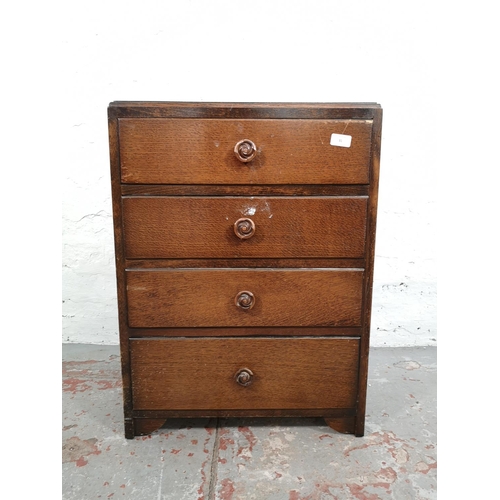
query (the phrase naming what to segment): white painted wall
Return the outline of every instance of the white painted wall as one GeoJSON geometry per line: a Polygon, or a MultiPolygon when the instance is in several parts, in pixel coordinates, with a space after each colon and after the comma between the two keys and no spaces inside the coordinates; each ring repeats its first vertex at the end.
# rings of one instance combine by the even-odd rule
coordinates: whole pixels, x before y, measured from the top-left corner
{"type": "Polygon", "coordinates": [[[61,55],[56,76],[65,88],[62,128],[63,179],[63,342],[114,344],[118,342],[106,108],[111,100],[268,101],[338,102],[376,101],[384,107],[381,172],[371,345],[434,345],[436,337],[436,288],[435,215],[437,155],[435,112],[441,98],[437,74],[443,58],[433,49],[442,35],[436,30],[441,18],[435,16],[435,2],[412,3],[396,1],[251,1],[148,1],[136,2],[89,0],[71,8],[56,34],[55,44],[61,55]]]}

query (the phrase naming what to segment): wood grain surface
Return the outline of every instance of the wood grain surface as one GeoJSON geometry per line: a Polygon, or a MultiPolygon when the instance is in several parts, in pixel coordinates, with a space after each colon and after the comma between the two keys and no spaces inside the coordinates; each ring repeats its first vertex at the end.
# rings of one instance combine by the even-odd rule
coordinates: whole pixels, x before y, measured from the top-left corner
{"type": "Polygon", "coordinates": [[[125,197],[123,201],[125,256],[130,259],[167,258],[242,258],[246,257],[267,258],[305,257],[360,258],[364,255],[368,197],[135,197],[125,197]],[[243,241],[235,235],[233,224],[241,218],[251,219],[255,224],[255,235],[243,241]]]}
{"type": "Polygon", "coordinates": [[[130,338],[163,337],[268,337],[330,337],[334,336],[343,337],[361,337],[363,333],[361,326],[353,327],[333,327],[329,326],[315,327],[301,326],[303,327],[198,327],[166,328],[162,327],[148,328],[128,328],[130,338]]]}
{"type": "Polygon", "coordinates": [[[128,323],[130,327],[184,327],[251,326],[359,326],[361,322],[361,307],[363,270],[344,269],[308,270],[289,269],[285,270],[251,269],[187,269],[154,270],[127,270],[128,323]],[[249,310],[242,310],[235,305],[235,296],[242,291],[251,291],[255,297],[255,306],[249,310]]]}
{"type": "Polygon", "coordinates": [[[161,184],[120,184],[122,196],[205,196],[209,194],[211,196],[367,196],[369,192],[369,185],[339,185],[325,184],[295,185],[286,184],[282,185],[215,185],[193,184],[188,185],[182,184],[171,185],[161,184]]]}
{"type": "Polygon", "coordinates": [[[125,437],[150,433],[168,418],[262,416],[322,416],[334,430],[364,435],[382,119],[382,109],[377,103],[238,103],[116,102],[108,106],[110,153],[120,338],[123,380],[125,437]],[[349,148],[330,144],[332,133],[352,137],[349,148]]]}
{"type": "Polygon", "coordinates": [[[341,258],[298,258],[290,257],[285,259],[269,258],[236,258],[218,259],[202,258],[180,259],[125,259],[125,268],[129,269],[168,268],[364,268],[364,258],[355,259],[341,258]]]}
{"type": "Polygon", "coordinates": [[[366,119],[372,119],[375,112],[381,108],[378,103],[300,103],[296,102],[290,103],[276,102],[272,103],[228,102],[188,102],[166,101],[114,101],[109,104],[108,111],[109,118],[177,118],[200,119],[218,118],[229,119],[366,119]]]}
{"type": "Polygon", "coordinates": [[[159,184],[368,184],[370,159],[371,120],[226,120],[154,119],[133,119],[123,118],[119,120],[121,177],[123,183],[159,184]],[[257,146],[257,155],[251,162],[243,163],[237,159],[234,153],[235,144],[244,139],[250,139],[257,146]],[[331,133],[349,135],[353,138],[350,147],[330,146],[331,133]]]}
{"type": "Polygon", "coordinates": [[[344,408],[353,407],[356,402],[359,341],[355,339],[205,339],[142,339],[130,341],[134,409],[160,410],[165,409],[245,409],[344,408]],[[250,369],[254,375],[251,385],[244,387],[235,382],[235,374],[244,367],[250,369]]]}

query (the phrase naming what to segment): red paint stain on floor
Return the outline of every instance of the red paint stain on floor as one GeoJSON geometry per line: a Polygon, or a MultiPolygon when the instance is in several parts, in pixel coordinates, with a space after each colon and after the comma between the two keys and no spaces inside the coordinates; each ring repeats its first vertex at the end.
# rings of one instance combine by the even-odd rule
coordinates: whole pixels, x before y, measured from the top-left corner
{"type": "Polygon", "coordinates": [[[378,495],[374,494],[367,493],[363,491],[366,486],[359,485],[355,484],[349,484],[347,485],[348,487],[350,492],[356,500],[380,500],[380,497],[378,495]]]}
{"type": "Polygon", "coordinates": [[[391,467],[387,467],[379,470],[376,474],[376,478],[381,481],[370,484],[374,487],[380,487],[384,488],[388,490],[392,484],[397,480],[397,474],[395,470],[391,467]]]}
{"type": "Polygon", "coordinates": [[[322,434],[324,435],[320,435],[319,438],[321,440],[325,439],[326,438],[330,438],[334,437],[328,434],[322,434]]]}
{"type": "Polygon", "coordinates": [[[238,427],[239,432],[241,432],[244,436],[248,442],[249,446],[248,447],[250,451],[252,451],[254,446],[258,441],[257,439],[249,427],[238,427]]]}
{"type": "Polygon", "coordinates": [[[351,452],[358,450],[363,450],[373,446],[380,447],[385,445],[388,452],[392,454],[396,453],[396,444],[403,446],[403,447],[407,445],[406,441],[397,437],[393,432],[376,432],[366,437],[367,440],[368,441],[358,446],[354,446],[345,450],[344,452],[344,456],[349,456],[351,452]]]}
{"type": "Polygon", "coordinates": [[[95,364],[100,363],[100,361],[94,360],[85,360],[83,361],[64,361],[62,364],[63,374],[66,370],[67,371],[78,369],[83,369],[80,367],[87,365],[95,364]]]}
{"type": "Polygon", "coordinates": [[[384,494],[390,493],[390,487],[397,479],[397,474],[395,470],[390,467],[379,469],[379,471],[365,484],[351,483],[336,483],[323,479],[314,484],[314,489],[303,496],[296,489],[289,492],[289,500],[320,500],[324,498],[337,498],[334,494],[344,492],[347,487],[349,493],[349,499],[362,500],[381,500],[377,494],[366,492],[365,488],[369,487],[374,488],[382,488],[387,491],[384,494]]]}
{"type": "Polygon", "coordinates": [[[99,455],[101,452],[96,445],[97,439],[95,438],[83,440],[78,437],[72,437],[65,441],[62,448],[62,462],[65,463],[74,462],[76,466],[81,467],[87,465],[88,461],[85,457],[92,455],[99,455]]]}
{"type": "Polygon", "coordinates": [[[203,490],[206,480],[206,476],[202,467],[202,483],[198,489],[197,492],[198,495],[197,500],[204,500],[204,495],[203,490]]]}
{"type": "Polygon", "coordinates": [[[93,372],[92,371],[88,369],[79,369],[81,370],[73,369],[63,369],[62,374],[63,377],[84,377],[89,376],[89,374],[93,372]]]}
{"type": "Polygon", "coordinates": [[[207,446],[210,440],[210,436],[208,436],[205,440],[203,445],[203,449],[204,453],[209,454],[210,452],[210,451],[207,446]]]}
{"type": "Polygon", "coordinates": [[[228,446],[234,445],[234,441],[235,440],[230,437],[226,437],[231,434],[231,432],[229,428],[221,428],[219,432],[219,438],[218,442],[219,450],[223,450],[223,451],[227,450],[228,446]]]}
{"type": "Polygon", "coordinates": [[[226,438],[222,436],[219,439],[219,449],[224,451],[227,450],[229,444],[230,445],[234,445],[234,440],[230,438],[226,438]]]}
{"type": "Polygon", "coordinates": [[[221,500],[232,500],[235,492],[234,484],[230,479],[226,478],[221,481],[221,488],[219,493],[220,497],[221,500]]]}
{"type": "Polygon", "coordinates": [[[80,467],[84,466],[88,464],[88,462],[84,457],[80,457],[75,463],[77,467],[80,467]]]}
{"type": "Polygon", "coordinates": [[[106,390],[113,389],[121,387],[121,381],[119,380],[112,381],[108,380],[98,380],[97,382],[98,386],[97,389],[100,390],[106,390]]]}
{"type": "Polygon", "coordinates": [[[427,474],[433,469],[437,469],[437,462],[435,461],[429,464],[425,462],[422,461],[417,463],[415,467],[417,471],[423,474],[427,474]]]}
{"type": "Polygon", "coordinates": [[[77,392],[84,392],[92,388],[87,384],[86,380],[74,378],[67,378],[63,380],[63,392],[70,392],[74,394],[77,392]]]}
{"type": "Polygon", "coordinates": [[[246,460],[251,459],[246,453],[247,449],[251,455],[253,449],[255,445],[258,441],[257,439],[249,427],[238,427],[238,431],[243,435],[247,442],[249,446],[241,445],[239,446],[237,452],[237,456],[243,456],[246,460]]]}
{"type": "Polygon", "coordinates": [[[103,362],[104,361],[94,360],[84,360],[80,361],[65,361],[62,363],[63,367],[82,366],[80,365],[94,364],[103,362]]]}
{"type": "MultiPolygon", "coordinates": [[[[205,471],[205,467],[206,467],[209,460],[208,455],[207,457],[204,461],[201,466],[200,472],[202,479],[200,486],[197,491],[198,495],[198,496],[197,500],[204,500],[205,496],[204,493],[204,489],[207,482],[207,475],[205,471]]],[[[206,447],[207,442],[206,440],[205,445],[206,447]]]]}
{"type": "Polygon", "coordinates": [[[91,383],[96,382],[98,390],[104,390],[118,388],[122,386],[120,371],[113,369],[96,369],[93,365],[108,365],[106,361],[87,360],[85,361],[69,361],[63,362],[63,391],[72,393],[83,392],[92,388],[91,383]]]}

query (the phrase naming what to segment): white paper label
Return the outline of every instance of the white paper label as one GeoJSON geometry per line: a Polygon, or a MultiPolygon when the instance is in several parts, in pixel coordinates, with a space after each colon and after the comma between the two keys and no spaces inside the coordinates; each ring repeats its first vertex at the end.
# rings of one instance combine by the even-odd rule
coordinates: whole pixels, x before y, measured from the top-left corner
{"type": "Polygon", "coordinates": [[[330,141],[330,145],[334,146],[345,147],[350,147],[352,138],[352,136],[348,135],[332,133],[330,141]]]}

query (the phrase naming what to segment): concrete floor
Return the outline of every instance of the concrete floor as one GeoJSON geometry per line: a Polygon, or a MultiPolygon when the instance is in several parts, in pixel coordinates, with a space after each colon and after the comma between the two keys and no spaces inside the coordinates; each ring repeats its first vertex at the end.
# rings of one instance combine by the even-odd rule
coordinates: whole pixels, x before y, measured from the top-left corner
{"type": "Polygon", "coordinates": [[[410,500],[437,499],[436,396],[436,348],[376,348],[371,351],[365,438],[336,433],[320,419],[224,419],[172,420],[153,435],[126,441],[123,434],[120,368],[118,346],[107,346],[63,344],[63,430],[62,434],[63,484],[63,500],[105,499],[162,500],[377,500],[381,499],[410,500]]]}

